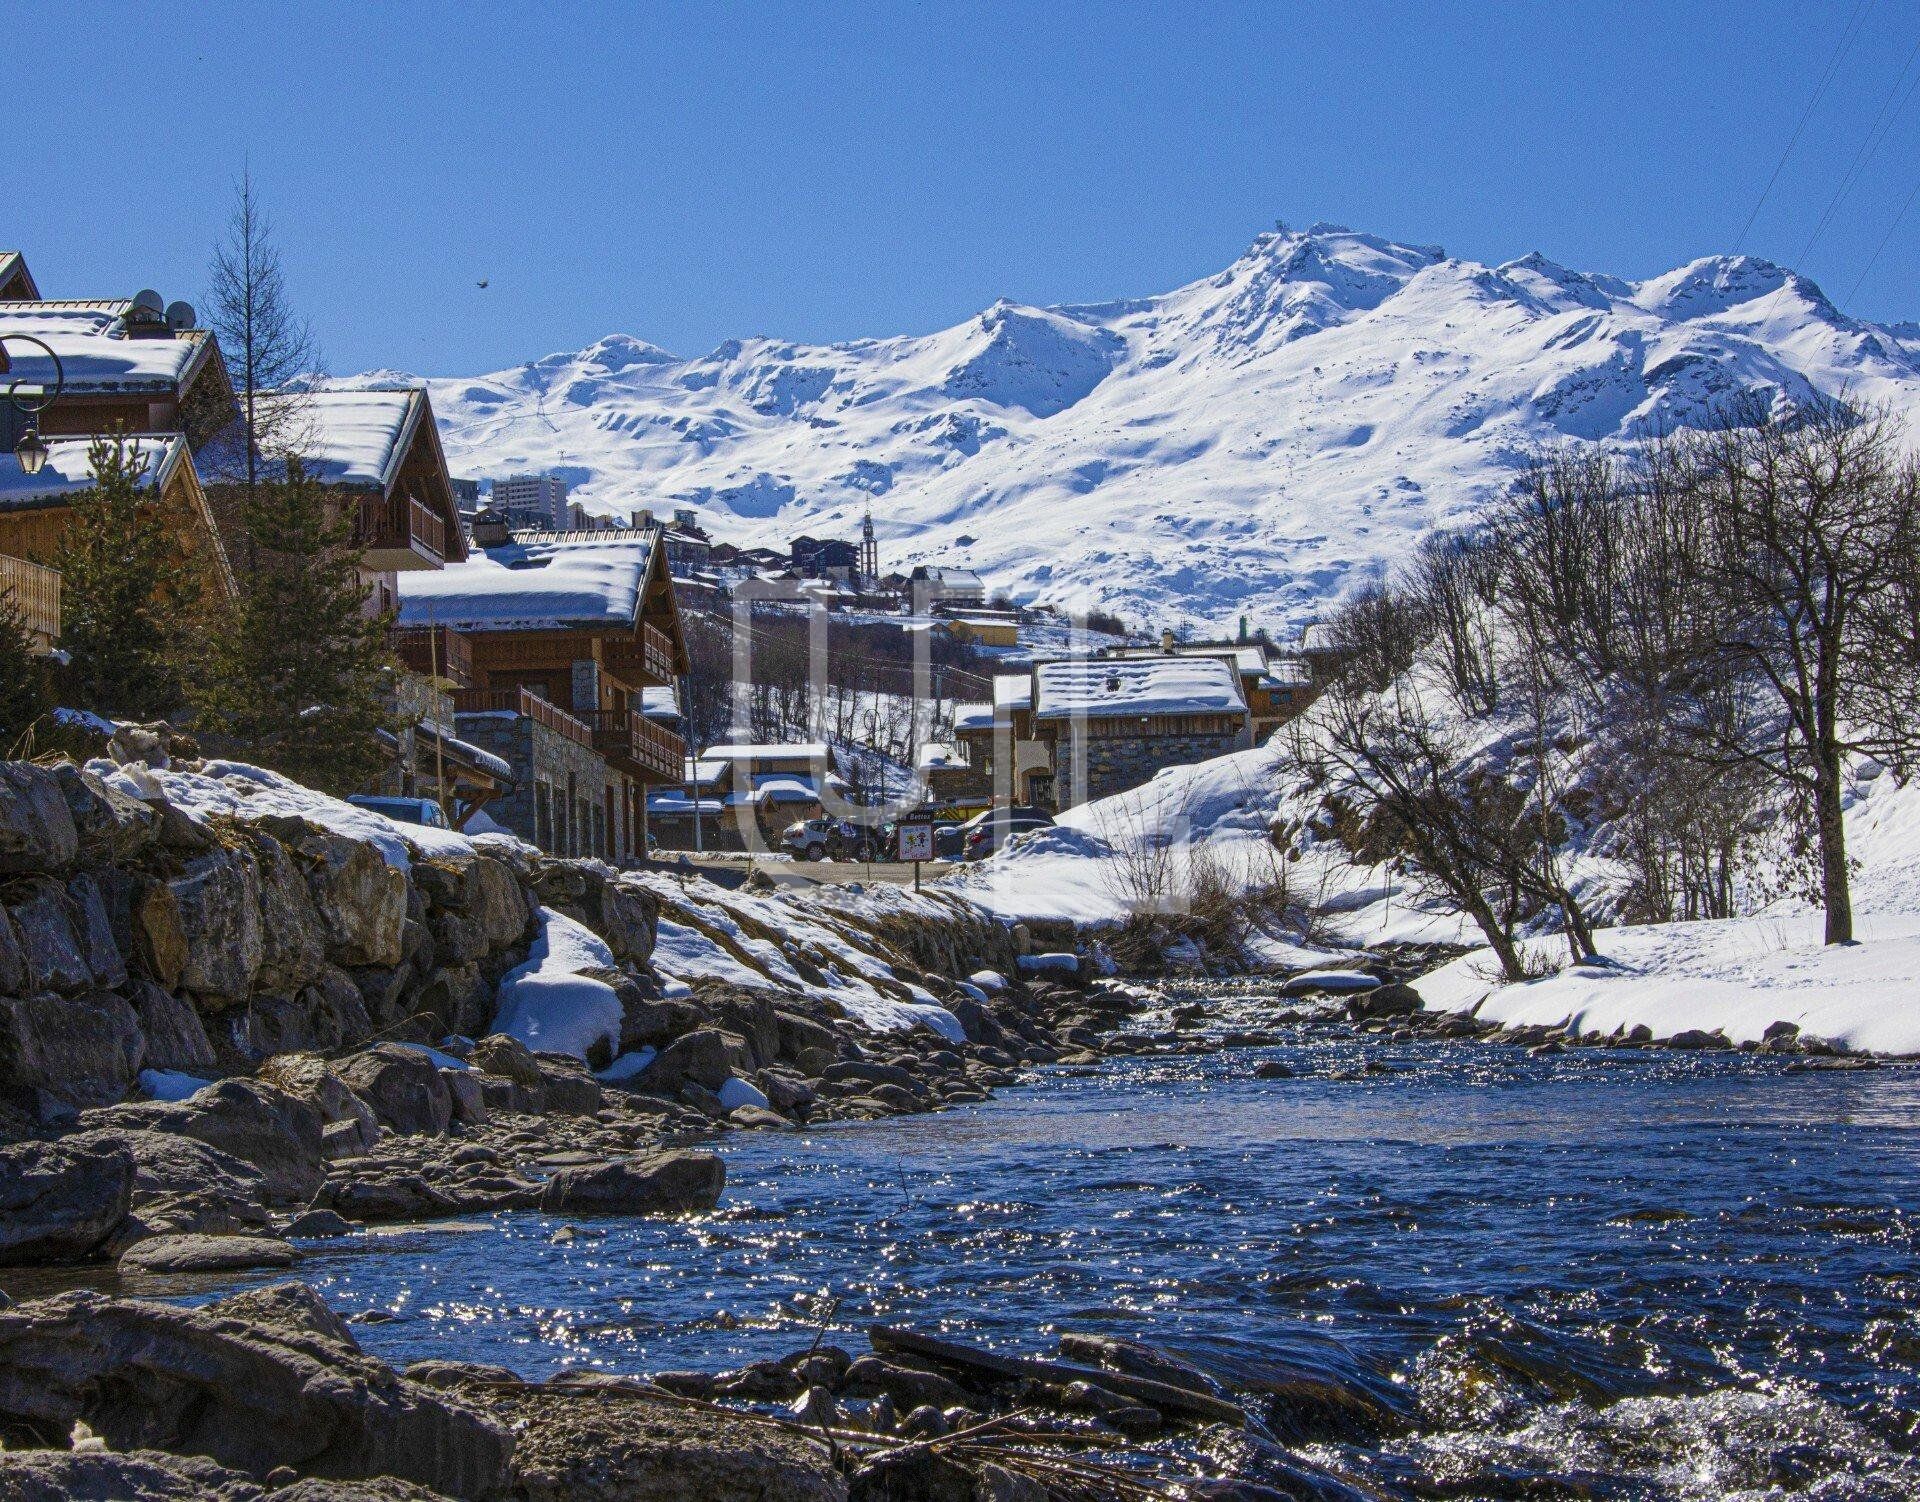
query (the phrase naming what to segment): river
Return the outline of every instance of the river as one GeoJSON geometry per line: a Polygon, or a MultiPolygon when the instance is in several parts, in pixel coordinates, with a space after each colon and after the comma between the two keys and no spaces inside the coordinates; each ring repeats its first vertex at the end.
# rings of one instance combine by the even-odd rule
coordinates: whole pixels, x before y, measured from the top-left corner
{"type": "MultiPolygon", "coordinates": [[[[1126,1059],[1062,1070],[966,1110],[810,1131],[729,1135],[724,1208],[706,1219],[604,1221],[557,1240],[558,1221],[530,1214],[311,1245],[301,1273],[358,1323],[363,1343],[396,1364],[432,1355],[498,1363],[533,1379],[573,1365],[624,1371],[722,1367],[807,1345],[830,1308],[829,1337],[860,1351],[862,1325],[881,1318],[1048,1354],[1059,1331],[1123,1333],[1174,1348],[1253,1390],[1303,1369],[1328,1375],[1398,1413],[1403,1432],[1351,1442],[1277,1419],[1275,1432],[1305,1455],[1392,1495],[1913,1498],[1920,1481],[1920,1069],[1787,1073],[1783,1061],[1747,1056],[1583,1049],[1541,1057],[1513,1048],[1348,1037],[1194,1057],[1126,1059]],[[1254,1079],[1263,1060],[1284,1060],[1295,1078],[1254,1079]]],[[[1227,1010],[1250,1016],[1259,999],[1240,995],[1227,1010]]]]}

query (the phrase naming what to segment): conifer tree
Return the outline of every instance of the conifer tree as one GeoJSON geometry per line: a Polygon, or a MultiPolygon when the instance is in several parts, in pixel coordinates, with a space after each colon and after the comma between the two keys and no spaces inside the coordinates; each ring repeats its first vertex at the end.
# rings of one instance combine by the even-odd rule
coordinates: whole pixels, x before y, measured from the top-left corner
{"type": "Polygon", "coordinates": [[[0,592],[0,754],[13,755],[24,734],[52,707],[46,658],[34,651],[32,638],[11,590],[0,592]]]}
{"type": "Polygon", "coordinates": [[[230,628],[214,643],[204,724],[271,768],[313,786],[338,793],[356,790],[383,765],[386,755],[375,734],[389,722],[382,696],[391,678],[386,619],[367,612],[351,515],[334,514],[323,488],[295,458],[258,481],[247,502],[245,521],[255,548],[254,566],[240,578],[240,595],[230,628]]]}
{"type": "Polygon", "coordinates": [[[73,497],[69,522],[53,561],[62,574],[62,647],[68,656],[67,693],[82,708],[133,719],[149,719],[180,708],[195,614],[194,581],[175,566],[174,547],[154,509],[143,506],[148,456],[122,436],[101,436],[92,443],[89,457],[94,484],[73,497]]]}

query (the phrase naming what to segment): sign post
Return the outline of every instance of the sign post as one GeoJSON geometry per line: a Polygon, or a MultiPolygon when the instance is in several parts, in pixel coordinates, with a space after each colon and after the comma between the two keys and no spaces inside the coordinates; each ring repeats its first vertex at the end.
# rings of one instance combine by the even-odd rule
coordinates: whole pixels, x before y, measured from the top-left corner
{"type": "Polygon", "coordinates": [[[934,831],[931,822],[900,823],[897,830],[897,857],[902,862],[912,862],[914,869],[914,890],[920,891],[921,863],[934,858],[934,831]]]}

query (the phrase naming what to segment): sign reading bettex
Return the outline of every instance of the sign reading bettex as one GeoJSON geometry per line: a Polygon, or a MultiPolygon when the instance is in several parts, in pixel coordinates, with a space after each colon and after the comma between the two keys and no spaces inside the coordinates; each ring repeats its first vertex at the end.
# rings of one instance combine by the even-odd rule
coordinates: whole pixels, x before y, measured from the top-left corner
{"type": "Polygon", "coordinates": [[[901,824],[898,828],[898,848],[897,859],[901,862],[930,861],[934,859],[934,830],[930,823],[901,824]]]}

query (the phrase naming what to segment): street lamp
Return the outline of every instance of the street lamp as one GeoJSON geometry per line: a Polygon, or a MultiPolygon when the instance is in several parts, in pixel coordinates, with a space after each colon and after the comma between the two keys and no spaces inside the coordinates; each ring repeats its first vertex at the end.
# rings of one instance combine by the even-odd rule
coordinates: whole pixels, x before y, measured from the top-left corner
{"type": "Polygon", "coordinates": [[[0,346],[10,340],[36,345],[51,360],[54,370],[54,383],[50,390],[43,386],[37,387],[38,399],[22,395],[23,378],[16,378],[7,388],[7,398],[11,405],[27,418],[26,430],[16,445],[15,454],[24,473],[29,476],[39,474],[48,457],[49,449],[38,431],[38,418],[60,394],[64,386],[64,369],[58,354],[44,341],[35,336],[17,333],[0,333],[0,346]]]}

